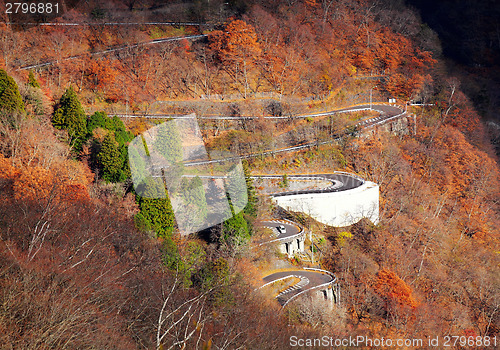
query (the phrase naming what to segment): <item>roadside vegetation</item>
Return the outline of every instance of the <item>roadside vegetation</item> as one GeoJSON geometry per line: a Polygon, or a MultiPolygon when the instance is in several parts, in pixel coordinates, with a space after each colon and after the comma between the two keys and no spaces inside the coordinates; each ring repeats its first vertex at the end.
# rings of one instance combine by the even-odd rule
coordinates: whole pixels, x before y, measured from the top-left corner
{"type": "MultiPolygon", "coordinates": [[[[351,1],[200,2],[162,5],[154,2],[120,1],[106,3],[82,2],[57,20],[98,23],[92,27],[0,25],[0,330],[0,343],[19,348],[217,349],[222,348],[289,349],[289,337],[352,336],[423,338],[436,335],[499,336],[499,285],[500,170],[497,157],[479,114],[460,87],[460,79],[448,75],[436,36],[411,10],[394,2],[351,1]],[[119,119],[116,112],[221,114],[234,116],[257,115],[254,120],[199,120],[203,136],[209,149],[245,155],[343,135],[342,140],[296,152],[257,157],[243,162],[249,201],[244,210],[220,224],[186,238],[180,235],[169,199],[151,199],[138,196],[131,182],[127,146],[131,140],[159,122],[143,118],[119,119]],[[350,227],[329,228],[298,212],[293,219],[312,230],[315,260],[339,277],[342,304],[329,312],[305,298],[282,312],[273,297],[256,291],[264,271],[272,270],[275,259],[284,259],[271,244],[256,250],[254,243],[269,235],[255,223],[278,211],[266,197],[258,195],[260,185],[250,179],[251,174],[283,174],[282,186],[286,188],[289,174],[330,172],[338,170],[352,172],[380,185],[381,218],[378,226],[364,221],[350,227]],[[401,136],[383,132],[367,137],[355,137],[354,121],[374,115],[370,112],[301,119],[292,116],[368,102],[371,95],[374,101],[394,97],[402,104],[411,99],[433,104],[409,109],[417,118],[416,128],[401,136]],[[179,20],[204,22],[208,26],[105,26],[103,22],[115,20],[164,20],[165,13],[174,13],[179,20]],[[207,38],[130,47],[112,54],[92,55],[98,51],[153,39],[207,32],[207,38]],[[51,61],[55,64],[30,70],[15,70],[21,66],[51,61]],[[260,116],[291,117],[271,121],[260,116]]],[[[309,264],[294,257],[289,264],[309,264]]]]}

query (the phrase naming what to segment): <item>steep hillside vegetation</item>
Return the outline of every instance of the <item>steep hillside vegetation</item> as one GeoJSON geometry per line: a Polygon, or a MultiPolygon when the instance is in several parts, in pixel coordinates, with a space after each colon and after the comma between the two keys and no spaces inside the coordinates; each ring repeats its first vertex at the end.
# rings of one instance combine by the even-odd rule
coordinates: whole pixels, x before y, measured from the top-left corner
{"type": "Polygon", "coordinates": [[[351,336],[422,338],[438,335],[499,336],[499,165],[480,118],[457,77],[448,75],[436,34],[400,1],[341,0],[337,1],[198,1],[187,3],[150,1],[70,2],[62,15],[45,19],[84,26],[36,26],[19,18],[16,24],[0,24],[0,220],[0,339],[5,348],[230,349],[288,349],[290,337],[351,336]],[[137,197],[130,180],[127,145],[132,138],[158,123],[139,118],[124,122],[113,115],[118,112],[168,112],[185,113],[192,112],[260,116],[257,120],[200,121],[208,146],[218,150],[244,153],[291,145],[306,140],[327,139],[347,129],[342,141],[304,151],[254,159],[244,165],[250,202],[238,216],[188,239],[180,237],[169,200],[137,197]],[[314,232],[322,267],[332,270],[340,280],[342,303],[332,311],[303,300],[282,311],[270,297],[254,291],[261,284],[261,272],[277,254],[273,247],[254,249],[251,243],[263,234],[254,222],[270,215],[272,207],[266,198],[256,198],[249,172],[282,174],[323,172],[349,170],[381,185],[381,221],[377,226],[366,222],[343,228],[325,227],[302,215],[295,218],[314,232]],[[417,119],[416,129],[404,136],[381,133],[357,139],[351,123],[362,115],[271,122],[260,115],[288,116],[369,101],[395,96],[402,105],[411,99],[432,105],[408,107],[417,119]],[[201,21],[204,25],[131,24],[110,26],[104,22],[151,22],[172,20],[201,21]],[[204,33],[204,37],[141,45],[151,40],[204,33]]]}

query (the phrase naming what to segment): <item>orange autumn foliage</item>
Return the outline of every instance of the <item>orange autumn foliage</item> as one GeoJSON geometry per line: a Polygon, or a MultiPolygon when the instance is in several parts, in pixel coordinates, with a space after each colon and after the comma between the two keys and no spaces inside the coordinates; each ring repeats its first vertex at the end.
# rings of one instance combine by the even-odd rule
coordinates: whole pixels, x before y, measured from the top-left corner
{"type": "Polygon", "coordinates": [[[31,200],[43,203],[48,202],[53,200],[70,202],[89,198],[87,188],[93,180],[93,177],[89,170],[84,168],[79,164],[69,161],[55,165],[49,169],[44,168],[40,166],[14,166],[9,159],[0,154],[0,186],[13,190],[14,196],[17,200],[31,200]]]}
{"type": "Polygon", "coordinates": [[[15,178],[18,174],[18,170],[13,166],[11,162],[0,153],[0,179],[11,179],[15,178]]]}
{"type": "Polygon", "coordinates": [[[482,188],[476,188],[477,184],[482,184],[484,180],[495,181],[498,175],[494,160],[484,152],[471,145],[460,131],[455,128],[449,127],[444,127],[442,132],[438,133],[435,139],[436,144],[443,152],[443,156],[446,166],[450,169],[445,176],[438,176],[439,181],[438,184],[455,197],[467,199],[472,195],[483,194],[482,188]]]}
{"type": "Polygon", "coordinates": [[[225,32],[213,31],[209,37],[210,43],[210,48],[218,55],[220,59],[226,62],[241,64],[245,62],[250,62],[259,56],[261,52],[261,48],[260,44],[257,40],[257,35],[254,28],[252,26],[241,20],[233,20],[227,24],[225,32]]]}
{"type": "Polygon", "coordinates": [[[376,293],[385,298],[394,300],[401,305],[405,305],[414,308],[418,306],[418,302],[417,302],[412,294],[412,289],[400,278],[393,272],[388,270],[383,269],[378,272],[373,286],[376,293]]]}

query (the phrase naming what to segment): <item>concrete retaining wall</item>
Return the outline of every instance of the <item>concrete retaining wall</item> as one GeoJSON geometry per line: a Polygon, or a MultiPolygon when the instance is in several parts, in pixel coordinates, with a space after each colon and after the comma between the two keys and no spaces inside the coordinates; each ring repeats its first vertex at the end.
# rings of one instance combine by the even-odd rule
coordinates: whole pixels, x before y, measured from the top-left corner
{"type": "Polygon", "coordinates": [[[273,197],[273,199],[278,205],[287,210],[298,212],[302,212],[312,217],[318,221],[331,226],[338,227],[351,225],[359,221],[363,218],[367,218],[375,224],[379,222],[379,185],[368,181],[358,187],[353,189],[343,191],[326,193],[304,194],[292,195],[273,197]]]}
{"type": "Polygon", "coordinates": [[[303,253],[304,251],[304,247],[305,235],[302,235],[295,238],[285,241],[281,241],[280,244],[280,249],[281,253],[286,254],[290,257],[292,257],[297,253],[303,253]]]}
{"type": "Polygon", "coordinates": [[[397,135],[403,135],[416,134],[416,115],[405,115],[398,118],[390,119],[387,121],[383,121],[379,124],[374,125],[364,129],[360,132],[359,137],[365,137],[376,134],[380,131],[391,133],[397,135]]]}

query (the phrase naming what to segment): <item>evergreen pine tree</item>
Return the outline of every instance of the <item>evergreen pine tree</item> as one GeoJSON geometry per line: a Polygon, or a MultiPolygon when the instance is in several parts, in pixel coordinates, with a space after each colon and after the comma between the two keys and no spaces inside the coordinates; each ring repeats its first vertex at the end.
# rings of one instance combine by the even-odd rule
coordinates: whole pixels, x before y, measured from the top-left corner
{"type": "Polygon", "coordinates": [[[92,135],[93,130],[97,128],[109,129],[106,121],[108,119],[105,112],[95,112],[87,121],[87,131],[90,137],[90,135],[92,135]]]}
{"type": "Polygon", "coordinates": [[[227,196],[231,203],[235,212],[237,213],[244,209],[248,201],[248,192],[243,169],[238,165],[233,165],[227,175],[227,179],[225,181],[227,196]]]}
{"type": "Polygon", "coordinates": [[[242,162],[244,172],[247,190],[247,199],[248,201],[244,209],[244,212],[251,217],[255,218],[257,215],[257,208],[256,208],[258,200],[256,193],[255,187],[254,187],[247,161],[242,162]]]}
{"type": "Polygon", "coordinates": [[[137,194],[142,196],[142,192],[144,189],[142,183],[149,174],[146,168],[147,162],[149,157],[147,155],[144,148],[140,148],[142,141],[140,136],[132,141],[129,145],[127,149],[128,150],[127,154],[128,154],[127,164],[129,164],[129,170],[130,170],[135,189],[137,194]]]}
{"type": "Polygon", "coordinates": [[[24,111],[24,105],[16,83],[12,77],[8,76],[6,72],[0,69],[0,110],[11,112],[19,111],[24,111]]]}
{"type": "Polygon", "coordinates": [[[208,208],[205,191],[202,180],[198,177],[190,179],[188,178],[182,178],[179,193],[175,195],[181,200],[179,204],[181,207],[177,209],[177,222],[180,228],[187,231],[197,230],[201,225],[205,223],[208,213],[208,208]]]}
{"type": "Polygon", "coordinates": [[[151,198],[141,197],[139,200],[139,205],[140,211],[136,216],[136,222],[145,229],[154,230],[158,237],[167,237],[172,234],[175,222],[175,217],[169,198],[151,198]]]}
{"type": "Polygon", "coordinates": [[[169,162],[173,164],[182,160],[183,155],[181,137],[176,124],[175,121],[169,121],[162,124],[158,127],[157,135],[154,144],[155,149],[169,162]]]}
{"type": "Polygon", "coordinates": [[[101,148],[97,156],[98,161],[102,171],[102,178],[110,182],[115,182],[120,180],[123,164],[123,160],[121,156],[120,151],[116,142],[112,134],[108,133],[105,137],[101,145],[101,148]]]}
{"type": "Polygon", "coordinates": [[[76,149],[79,149],[87,136],[87,119],[83,109],[72,87],[70,87],[64,93],[61,98],[57,108],[55,110],[52,120],[54,127],[58,129],[63,129],[67,130],[70,137],[70,143],[74,145],[76,149]]]}
{"type": "Polygon", "coordinates": [[[35,88],[40,88],[40,85],[36,78],[31,70],[29,72],[28,81],[28,85],[35,88]]]}
{"type": "Polygon", "coordinates": [[[250,237],[250,232],[248,224],[243,215],[243,212],[239,212],[224,222],[222,226],[223,232],[223,239],[227,242],[235,246],[242,244],[247,241],[250,237]]]}

